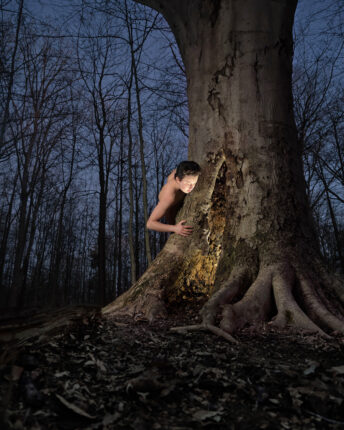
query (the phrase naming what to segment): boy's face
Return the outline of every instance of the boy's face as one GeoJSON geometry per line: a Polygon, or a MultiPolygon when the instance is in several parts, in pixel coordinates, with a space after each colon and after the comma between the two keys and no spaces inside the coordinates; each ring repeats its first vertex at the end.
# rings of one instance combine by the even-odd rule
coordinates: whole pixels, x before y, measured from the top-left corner
{"type": "Polygon", "coordinates": [[[181,179],[178,177],[176,177],[176,180],[180,188],[180,190],[184,192],[185,193],[189,193],[192,191],[196,184],[198,180],[198,175],[187,175],[182,179],[181,179]]]}

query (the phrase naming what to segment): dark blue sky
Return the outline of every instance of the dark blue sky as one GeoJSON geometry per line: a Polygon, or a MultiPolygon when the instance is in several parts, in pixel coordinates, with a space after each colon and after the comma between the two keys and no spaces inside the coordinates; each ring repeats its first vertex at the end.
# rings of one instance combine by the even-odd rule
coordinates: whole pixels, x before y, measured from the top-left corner
{"type": "MultiPolygon", "coordinates": [[[[310,36],[316,36],[320,32],[327,29],[329,21],[333,21],[333,16],[332,11],[334,10],[341,0],[299,0],[296,12],[295,23],[298,27],[301,24],[306,22],[308,17],[312,17],[312,23],[308,28],[310,36]]],[[[34,16],[42,18],[46,17],[62,19],[64,18],[67,25],[73,20],[73,15],[72,11],[73,5],[80,4],[80,2],[76,0],[57,0],[53,1],[45,0],[25,0],[24,3],[27,10],[31,11],[34,16]]]]}

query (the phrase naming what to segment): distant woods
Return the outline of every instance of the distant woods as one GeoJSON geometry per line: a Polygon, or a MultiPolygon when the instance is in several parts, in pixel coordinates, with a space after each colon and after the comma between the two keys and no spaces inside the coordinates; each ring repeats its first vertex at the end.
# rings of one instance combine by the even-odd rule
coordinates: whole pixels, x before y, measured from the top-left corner
{"type": "Polygon", "coordinates": [[[62,16],[44,22],[38,10],[35,17],[27,11],[32,4],[25,0],[1,3],[1,68],[0,227],[0,264],[1,306],[56,306],[71,303],[105,303],[128,288],[133,278],[140,276],[164,244],[166,237],[145,231],[145,219],[156,203],[159,190],[178,161],[187,157],[187,111],[184,78],[171,52],[172,38],[165,24],[155,12],[125,1],[117,2],[103,10],[98,5],[85,2],[68,10],[70,21],[67,26],[58,23],[66,11],[60,10],[62,16]]]}
{"type": "MultiPolygon", "coordinates": [[[[318,236],[321,251],[330,270],[337,271],[344,273],[344,78],[344,4],[335,0],[329,0],[325,2],[318,0],[314,3],[315,9],[309,10],[310,16],[296,19],[294,30],[295,36],[293,81],[294,109],[300,147],[303,153],[304,169],[308,195],[318,236]]],[[[301,6],[307,2],[300,0],[301,6]]]]}
{"type": "MultiPolygon", "coordinates": [[[[168,175],[178,162],[187,157],[187,105],[185,77],[177,46],[164,20],[153,11],[128,0],[114,1],[85,1],[60,9],[46,9],[47,19],[28,0],[0,1],[0,77],[0,273],[0,307],[54,307],[72,303],[107,303],[126,290],[144,271],[166,242],[166,235],[146,231],[145,222],[168,175]]],[[[334,27],[331,34],[316,34],[316,45],[312,46],[305,24],[296,28],[294,83],[294,99],[300,146],[303,152],[307,187],[323,255],[331,269],[344,271],[344,107],[342,70],[344,37],[341,27],[334,27]]]]}

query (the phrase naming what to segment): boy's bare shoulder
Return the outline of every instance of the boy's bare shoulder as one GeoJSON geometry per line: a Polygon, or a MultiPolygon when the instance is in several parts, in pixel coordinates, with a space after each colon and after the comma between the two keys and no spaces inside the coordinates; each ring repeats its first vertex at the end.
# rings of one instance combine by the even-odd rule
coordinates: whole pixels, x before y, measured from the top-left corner
{"type": "Polygon", "coordinates": [[[173,181],[175,178],[176,169],[174,169],[170,174],[167,179],[167,182],[173,181]]]}
{"type": "Polygon", "coordinates": [[[159,194],[159,201],[167,201],[173,203],[175,200],[176,195],[176,191],[171,181],[168,181],[162,188],[159,194]]]}

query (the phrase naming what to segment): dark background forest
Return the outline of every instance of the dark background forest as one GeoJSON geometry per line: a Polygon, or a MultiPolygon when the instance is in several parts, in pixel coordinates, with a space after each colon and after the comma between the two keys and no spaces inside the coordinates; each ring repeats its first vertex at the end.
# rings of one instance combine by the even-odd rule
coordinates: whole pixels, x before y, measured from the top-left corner
{"type": "MultiPolygon", "coordinates": [[[[53,307],[71,304],[106,304],[126,290],[144,271],[166,242],[166,235],[145,230],[146,218],[156,203],[159,191],[172,169],[187,156],[188,116],[185,73],[175,40],[163,18],[152,10],[130,1],[83,0],[47,2],[30,0],[1,0],[0,78],[0,299],[2,308],[30,308],[53,307]]],[[[341,2],[334,0],[311,2],[304,0],[299,2],[294,30],[294,70],[293,79],[294,107],[299,143],[302,149],[307,190],[319,239],[319,245],[328,269],[344,273],[344,98],[343,83],[344,61],[344,8],[341,2]]]]}

